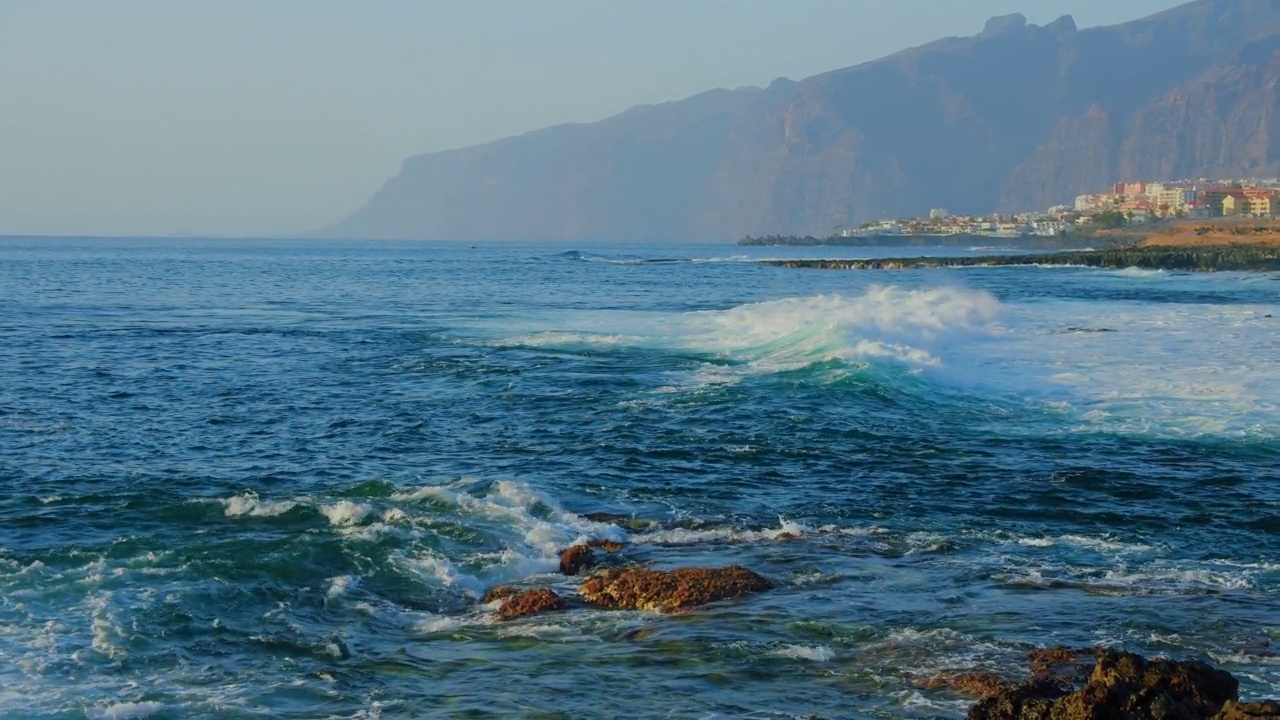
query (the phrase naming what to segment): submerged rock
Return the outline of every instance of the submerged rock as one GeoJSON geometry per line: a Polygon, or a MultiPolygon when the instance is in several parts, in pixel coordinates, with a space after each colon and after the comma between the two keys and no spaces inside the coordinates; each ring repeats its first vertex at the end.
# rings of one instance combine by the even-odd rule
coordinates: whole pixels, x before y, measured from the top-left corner
{"type": "Polygon", "coordinates": [[[482,600],[483,603],[487,604],[499,600],[508,598],[523,592],[519,588],[507,585],[500,585],[494,587],[487,591],[482,600]]]}
{"type": "Polygon", "coordinates": [[[601,539],[588,540],[586,544],[588,547],[601,549],[608,553],[614,553],[619,552],[626,547],[625,543],[601,539]]]}
{"type": "Polygon", "coordinates": [[[580,571],[592,567],[595,563],[591,547],[585,544],[570,546],[561,553],[559,560],[559,573],[570,576],[577,575],[580,571]]]}
{"type": "Polygon", "coordinates": [[[593,522],[604,524],[612,524],[628,530],[636,531],[646,529],[655,524],[655,521],[641,519],[619,514],[600,512],[589,513],[581,514],[580,517],[593,522]]]}
{"type": "Polygon", "coordinates": [[[1098,648],[1071,648],[1064,646],[1053,646],[1035,650],[1027,655],[1033,677],[1052,679],[1068,685],[1082,684],[1087,680],[1098,654],[1098,648]]]}
{"type": "Polygon", "coordinates": [[[550,589],[541,588],[521,592],[508,596],[496,613],[501,620],[511,620],[539,613],[567,609],[570,604],[550,589]]]}
{"type": "Polygon", "coordinates": [[[640,566],[607,569],[594,575],[582,584],[581,592],[586,602],[612,609],[629,609],[674,612],[771,588],[773,584],[762,576],[739,566],[730,566],[722,568],[684,568],[668,572],[655,570],[640,566]]]}
{"type": "Polygon", "coordinates": [[[968,720],[1051,720],[1067,720],[1068,715],[1053,715],[1055,703],[1067,694],[1068,690],[1059,684],[1047,678],[1038,678],[1019,684],[1011,684],[992,695],[985,698],[970,710],[967,716],[968,720]]]}
{"type": "MultiPolygon", "coordinates": [[[[1267,704],[1235,705],[1238,683],[1230,674],[1198,661],[1149,660],[1135,654],[1111,650],[1100,650],[1086,682],[1075,692],[1050,672],[1020,685],[1011,685],[980,701],[967,715],[970,720],[1159,720],[1204,720],[1260,717],[1241,713],[1267,709],[1267,704]],[[1219,715],[1228,709],[1236,715],[1219,715]]],[[[1032,654],[1033,667],[1049,668],[1073,661],[1083,653],[1060,647],[1032,654]]]]}
{"type": "Polygon", "coordinates": [[[560,555],[559,564],[559,573],[566,575],[573,576],[596,565],[595,548],[608,553],[617,553],[626,547],[624,543],[609,540],[597,539],[592,539],[565,549],[560,555]]]}
{"type": "Polygon", "coordinates": [[[917,685],[921,688],[930,689],[948,688],[959,694],[972,697],[983,698],[993,696],[1010,688],[1012,683],[997,675],[989,673],[967,673],[959,675],[934,677],[917,685]]]}

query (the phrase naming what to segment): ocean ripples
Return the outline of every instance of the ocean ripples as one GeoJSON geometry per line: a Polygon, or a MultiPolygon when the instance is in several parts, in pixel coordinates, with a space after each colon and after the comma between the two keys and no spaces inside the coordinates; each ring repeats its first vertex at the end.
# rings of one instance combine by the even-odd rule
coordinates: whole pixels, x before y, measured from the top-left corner
{"type": "Polygon", "coordinates": [[[1280,667],[1269,653],[1280,575],[1276,338],[1266,315],[1280,315],[1280,288],[1250,277],[1016,268],[924,272],[808,273],[758,266],[732,251],[663,249],[562,253],[524,246],[490,251],[417,245],[72,242],[0,251],[0,410],[0,601],[0,715],[386,717],[458,713],[768,717],[849,713],[867,717],[962,717],[967,702],[926,682],[942,672],[1021,673],[1027,650],[1044,644],[1120,643],[1138,651],[1207,656],[1229,666],[1252,696],[1280,693],[1280,667]],[[664,568],[741,563],[779,585],[768,593],[674,617],[584,608],[502,624],[481,596],[498,583],[575,593],[579,580],[557,574],[559,550],[588,538],[627,543],[614,560],[664,568]],[[594,522],[579,513],[615,513],[618,522],[594,522]]]}

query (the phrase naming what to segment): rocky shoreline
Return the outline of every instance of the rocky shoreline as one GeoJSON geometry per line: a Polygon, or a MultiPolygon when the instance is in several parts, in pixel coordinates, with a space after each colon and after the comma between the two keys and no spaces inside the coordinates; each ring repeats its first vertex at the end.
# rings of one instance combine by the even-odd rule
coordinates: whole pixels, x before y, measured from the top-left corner
{"type": "Polygon", "coordinates": [[[934,680],[929,687],[947,687],[958,693],[980,698],[966,716],[970,720],[1280,720],[1280,701],[1240,702],[1237,680],[1231,674],[1196,660],[1149,659],[1136,654],[1109,648],[1077,649],[1054,647],[1033,651],[1029,656],[1031,678],[1018,682],[978,673],[934,680]]]}
{"type": "Polygon", "coordinates": [[[867,270],[1050,265],[1121,269],[1131,267],[1146,269],[1200,272],[1229,271],[1280,271],[1280,248],[1257,245],[1230,245],[1224,246],[1187,247],[1150,246],[1095,250],[991,256],[805,260],[764,260],[761,264],[779,267],[813,269],[867,270]]]}
{"type": "MultiPolygon", "coordinates": [[[[919,688],[974,698],[976,702],[967,713],[968,720],[1280,720],[1280,700],[1242,702],[1238,694],[1239,682],[1229,673],[1197,660],[1152,659],[1114,648],[1072,648],[1057,646],[1033,650],[1028,656],[1029,678],[1012,679],[989,673],[971,672],[938,676],[917,684],[919,688]]],[[[773,581],[737,565],[714,568],[683,568],[665,571],[621,559],[628,544],[599,538],[568,546],[561,553],[559,571],[565,576],[584,576],[576,597],[563,597],[547,587],[497,586],[483,596],[500,621],[513,621],[534,615],[585,607],[606,611],[619,610],[683,613],[714,602],[732,600],[775,588],[773,581]]],[[[582,517],[628,528],[644,521],[604,514],[589,514],[582,517]]]]}

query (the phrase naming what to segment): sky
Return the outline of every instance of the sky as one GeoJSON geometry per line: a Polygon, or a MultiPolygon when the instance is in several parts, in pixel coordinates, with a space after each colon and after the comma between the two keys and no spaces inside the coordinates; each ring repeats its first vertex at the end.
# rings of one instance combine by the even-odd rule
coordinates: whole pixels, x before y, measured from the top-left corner
{"type": "Polygon", "coordinates": [[[1019,11],[1039,25],[1071,13],[1081,28],[1130,20],[1175,6],[1179,0],[311,0],[7,0],[0,4],[0,234],[275,236],[306,233],[356,211],[412,155],[472,145],[560,123],[597,121],[638,104],[675,100],[715,87],[764,86],[777,77],[796,79],[855,64],[945,36],[976,34],[990,17],[1019,11]]]}

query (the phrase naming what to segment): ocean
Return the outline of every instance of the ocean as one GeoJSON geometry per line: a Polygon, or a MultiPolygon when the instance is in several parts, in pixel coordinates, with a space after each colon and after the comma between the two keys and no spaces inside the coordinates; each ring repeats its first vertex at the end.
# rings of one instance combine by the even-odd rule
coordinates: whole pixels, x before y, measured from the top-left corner
{"type": "Polygon", "coordinates": [[[1147,654],[1204,659],[1235,674],[1245,697],[1280,696],[1280,275],[1028,267],[820,272],[760,266],[752,259],[920,254],[918,249],[781,248],[290,241],[0,238],[0,716],[16,718],[592,718],[962,718],[971,701],[927,681],[950,672],[1025,674],[1026,652],[1042,645],[1112,645],[1147,654]],[[589,537],[627,542],[619,560],[669,568],[742,564],[775,582],[774,590],[674,615],[584,608],[501,622],[480,597],[502,582],[574,594],[580,580],[556,574],[559,550],[589,537]],[[591,511],[635,517],[627,527],[585,520],[591,511]]]}

